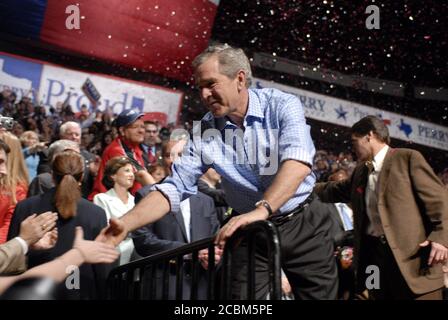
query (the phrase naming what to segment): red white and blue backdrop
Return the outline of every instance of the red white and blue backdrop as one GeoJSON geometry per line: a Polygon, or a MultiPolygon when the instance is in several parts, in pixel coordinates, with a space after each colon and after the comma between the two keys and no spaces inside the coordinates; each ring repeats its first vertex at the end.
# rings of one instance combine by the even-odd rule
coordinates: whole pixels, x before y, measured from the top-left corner
{"type": "Polygon", "coordinates": [[[220,0],[51,0],[1,0],[0,5],[0,33],[39,42],[67,51],[133,67],[183,81],[188,81],[191,77],[191,61],[199,53],[207,47],[218,5],[220,0]],[[66,23],[71,14],[66,12],[68,7],[74,5],[79,8],[79,29],[68,29],[66,23]]]}

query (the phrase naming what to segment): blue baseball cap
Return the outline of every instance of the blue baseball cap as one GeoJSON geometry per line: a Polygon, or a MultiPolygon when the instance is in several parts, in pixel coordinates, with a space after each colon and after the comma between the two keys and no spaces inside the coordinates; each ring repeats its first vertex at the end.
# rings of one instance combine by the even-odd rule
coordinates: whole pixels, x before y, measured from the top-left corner
{"type": "Polygon", "coordinates": [[[116,127],[128,126],[129,125],[133,123],[138,119],[144,115],[144,113],[141,113],[133,109],[128,109],[123,111],[122,111],[115,120],[115,123],[116,127]]]}

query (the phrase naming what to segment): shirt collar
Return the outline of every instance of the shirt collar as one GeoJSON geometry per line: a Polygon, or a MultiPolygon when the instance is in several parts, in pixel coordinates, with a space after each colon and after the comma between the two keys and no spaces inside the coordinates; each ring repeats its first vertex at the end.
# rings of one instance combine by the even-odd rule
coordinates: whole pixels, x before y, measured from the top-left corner
{"type": "Polygon", "coordinates": [[[383,165],[384,160],[386,155],[389,148],[388,145],[386,145],[377,153],[372,162],[374,169],[376,172],[380,172],[383,165]]]}
{"type": "MultiPolygon", "coordinates": [[[[252,90],[248,90],[249,94],[249,96],[248,109],[244,118],[243,123],[246,127],[247,119],[251,118],[256,118],[263,119],[264,115],[263,110],[258,97],[257,96],[252,90]]],[[[226,117],[222,117],[224,118],[216,118],[215,123],[217,129],[222,131],[225,127],[230,126],[236,126],[226,117]]]]}
{"type": "Polygon", "coordinates": [[[227,117],[223,117],[221,118],[215,118],[215,124],[216,128],[220,131],[224,130],[227,126],[235,126],[227,117]]]}
{"type": "Polygon", "coordinates": [[[249,98],[248,109],[245,118],[245,120],[249,117],[264,118],[264,114],[258,97],[257,96],[252,90],[248,90],[249,94],[249,98]]]}

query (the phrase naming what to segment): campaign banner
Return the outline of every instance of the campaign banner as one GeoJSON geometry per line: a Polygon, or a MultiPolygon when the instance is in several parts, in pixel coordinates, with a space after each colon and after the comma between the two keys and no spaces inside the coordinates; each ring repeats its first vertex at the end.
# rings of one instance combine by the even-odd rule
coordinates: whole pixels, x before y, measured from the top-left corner
{"type": "Polygon", "coordinates": [[[254,78],[254,82],[253,86],[259,88],[267,88],[272,87],[296,95],[301,101],[305,111],[305,116],[313,119],[343,126],[350,127],[362,118],[368,115],[374,115],[382,118],[388,127],[389,131],[391,137],[443,150],[448,150],[448,127],[442,126],[396,113],[386,111],[346,100],[331,97],[305,90],[257,78],[254,78]]]}
{"type": "Polygon", "coordinates": [[[2,55],[0,51],[0,92],[5,89],[9,89],[15,92],[16,95],[19,100],[23,97],[29,97],[36,101],[37,99],[37,94],[39,90],[43,64],[22,59],[7,55],[2,55]]]}
{"type": "Polygon", "coordinates": [[[183,96],[182,92],[166,88],[126,79],[93,73],[82,72],[38,61],[2,53],[0,52],[0,90],[7,87],[17,93],[18,99],[27,94],[31,89],[34,94],[33,98],[34,102],[43,105],[48,109],[56,106],[56,104],[65,102],[71,106],[73,112],[78,112],[83,104],[91,107],[91,102],[82,88],[88,78],[101,95],[99,102],[99,110],[108,109],[117,114],[126,109],[133,108],[145,113],[163,114],[161,119],[165,119],[166,123],[177,123],[183,96]]]}

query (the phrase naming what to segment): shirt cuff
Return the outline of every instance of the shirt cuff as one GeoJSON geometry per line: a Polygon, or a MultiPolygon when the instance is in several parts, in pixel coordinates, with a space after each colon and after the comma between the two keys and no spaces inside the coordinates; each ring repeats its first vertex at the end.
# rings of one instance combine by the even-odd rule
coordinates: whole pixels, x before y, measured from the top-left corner
{"type": "Polygon", "coordinates": [[[171,184],[167,183],[161,183],[163,184],[158,184],[154,185],[151,189],[159,191],[163,193],[163,194],[167,199],[170,203],[170,208],[171,212],[179,212],[180,208],[180,201],[179,192],[175,186],[171,184]]]}
{"type": "Polygon", "coordinates": [[[28,246],[25,240],[24,241],[21,237],[17,236],[19,237],[15,237],[20,244],[23,250],[23,254],[26,255],[28,251],[28,246]]]}
{"type": "Polygon", "coordinates": [[[302,148],[291,147],[287,149],[281,154],[281,162],[283,162],[287,160],[295,160],[303,162],[309,164],[311,167],[313,163],[313,155],[308,152],[308,151],[302,148]]]}

